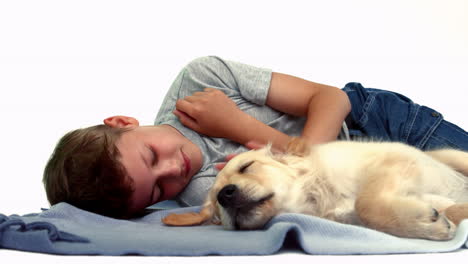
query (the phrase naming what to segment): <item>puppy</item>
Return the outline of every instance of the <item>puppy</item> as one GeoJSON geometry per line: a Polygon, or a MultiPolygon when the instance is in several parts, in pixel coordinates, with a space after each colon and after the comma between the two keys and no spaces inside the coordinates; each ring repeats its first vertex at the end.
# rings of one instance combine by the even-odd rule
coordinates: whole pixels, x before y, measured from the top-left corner
{"type": "Polygon", "coordinates": [[[177,226],[198,225],[209,221],[220,222],[228,229],[260,229],[273,217],[282,213],[302,213],[320,217],[343,223],[360,225],[402,237],[438,240],[449,240],[454,236],[457,224],[468,215],[468,153],[451,149],[444,149],[424,152],[410,146],[399,143],[339,141],[311,146],[299,138],[295,138],[289,143],[286,153],[274,154],[268,146],[258,150],[252,150],[235,156],[219,173],[200,213],[172,214],[163,219],[164,224],[177,226]]]}

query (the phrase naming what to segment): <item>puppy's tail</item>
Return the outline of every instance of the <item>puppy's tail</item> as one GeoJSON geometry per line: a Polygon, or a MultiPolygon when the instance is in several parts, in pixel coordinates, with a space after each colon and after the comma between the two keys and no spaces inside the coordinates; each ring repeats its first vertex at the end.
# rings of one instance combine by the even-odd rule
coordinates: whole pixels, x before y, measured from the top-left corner
{"type": "Polygon", "coordinates": [[[438,150],[428,151],[426,153],[433,157],[435,159],[449,166],[459,172],[468,177],[468,152],[460,151],[462,150],[448,149],[442,149],[438,150]]]}
{"type": "Polygon", "coordinates": [[[197,213],[193,212],[186,213],[180,214],[170,214],[162,219],[163,223],[170,226],[188,226],[201,225],[213,219],[214,213],[214,207],[211,202],[206,202],[201,211],[197,213]]]}

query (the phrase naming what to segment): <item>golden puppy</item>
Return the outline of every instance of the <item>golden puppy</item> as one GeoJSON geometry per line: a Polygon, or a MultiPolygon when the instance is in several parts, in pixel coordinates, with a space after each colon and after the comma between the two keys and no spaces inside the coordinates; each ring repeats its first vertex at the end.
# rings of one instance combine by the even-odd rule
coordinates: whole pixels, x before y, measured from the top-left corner
{"type": "Polygon", "coordinates": [[[250,151],[235,156],[219,173],[200,213],[172,214],[163,219],[164,223],[170,225],[197,225],[211,220],[221,222],[227,229],[260,229],[273,217],[282,213],[301,213],[321,217],[343,223],[361,225],[402,237],[421,238],[436,240],[447,240],[453,237],[458,223],[468,216],[468,167],[468,153],[451,149],[446,149],[424,152],[410,146],[398,143],[338,141],[325,144],[310,146],[300,139],[295,137],[290,143],[286,152],[282,154],[273,154],[268,147],[250,151]]]}

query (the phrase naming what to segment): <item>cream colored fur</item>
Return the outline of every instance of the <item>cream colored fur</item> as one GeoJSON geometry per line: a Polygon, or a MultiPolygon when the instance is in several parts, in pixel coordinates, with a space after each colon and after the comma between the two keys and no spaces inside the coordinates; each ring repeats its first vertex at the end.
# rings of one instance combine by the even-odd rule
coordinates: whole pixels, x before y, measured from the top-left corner
{"type": "Polygon", "coordinates": [[[310,146],[297,137],[289,145],[286,154],[273,154],[268,147],[243,153],[235,157],[221,170],[200,214],[170,215],[163,220],[168,225],[187,225],[200,224],[209,220],[219,220],[227,229],[261,229],[273,216],[283,213],[300,213],[312,215],[344,223],[360,225],[403,237],[421,238],[437,240],[448,240],[454,236],[456,228],[455,224],[468,217],[468,198],[468,153],[450,149],[425,152],[400,143],[336,141],[331,143],[310,146]],[[233,206],[222,207],[218,199],[218,193],[227,185],[237,186],[236,199],[233,206]]]}

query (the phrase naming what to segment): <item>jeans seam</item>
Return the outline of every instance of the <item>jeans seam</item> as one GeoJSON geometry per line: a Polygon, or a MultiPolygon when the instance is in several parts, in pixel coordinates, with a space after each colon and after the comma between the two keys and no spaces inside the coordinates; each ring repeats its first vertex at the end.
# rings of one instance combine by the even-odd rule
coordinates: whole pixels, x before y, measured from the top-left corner
{"type": "Polygon", "coordinates": [[[413,118],[412,119],[406,129],[404,133],[406,133],[405,134],[404,138],[406,143],[408,143],[408,140],[412,129],[414,125],[415,121],[420,109],[420,106],[415,104],[412,105],[417,106],[416,109],[416,110],[411,109],[411,112],[415,111],[414,115],[413,113],[410,113],[410,117],[412,115],[413,118]]]}
{"type": "Polygon", "coordinates": [[[459,127],[455,125],[448,123],[447,126],[451,126],[450,127],[458,132],[465,134],[466,134],[466,131],[465,131],[459,127]]]}
{"type": "Polygon", "coordinates": [[[368,99],[367,99],[362,108],[363,110],[363,112],[359,120],[359,124],[361,127],[365,126],[368,120],[367,114],[369,110],[369,109],[373,104],[375,100],[375,95],[369,95],[368,99]]]}
{"type": "Polygon", "coordinates": [[[451,144],[451,147],[456,146],[457,146],[457,144],[453,142],[449,139],[445,137],[444,137],[434,134],[435,135],[431,135],[431,137],[439,142],[439,143],[443,143],[447,142],[451,144]]]}
{"type": "Polygon", "coordinates": [[[425,144],[426,144],[429,139],[433,134],[434,132],[441,123],[443,120],[442,116],[441,118],[440,116],[437,121],[431,126],[429,130],[417,145],[418,148],[422,149],[425,144]]]}

